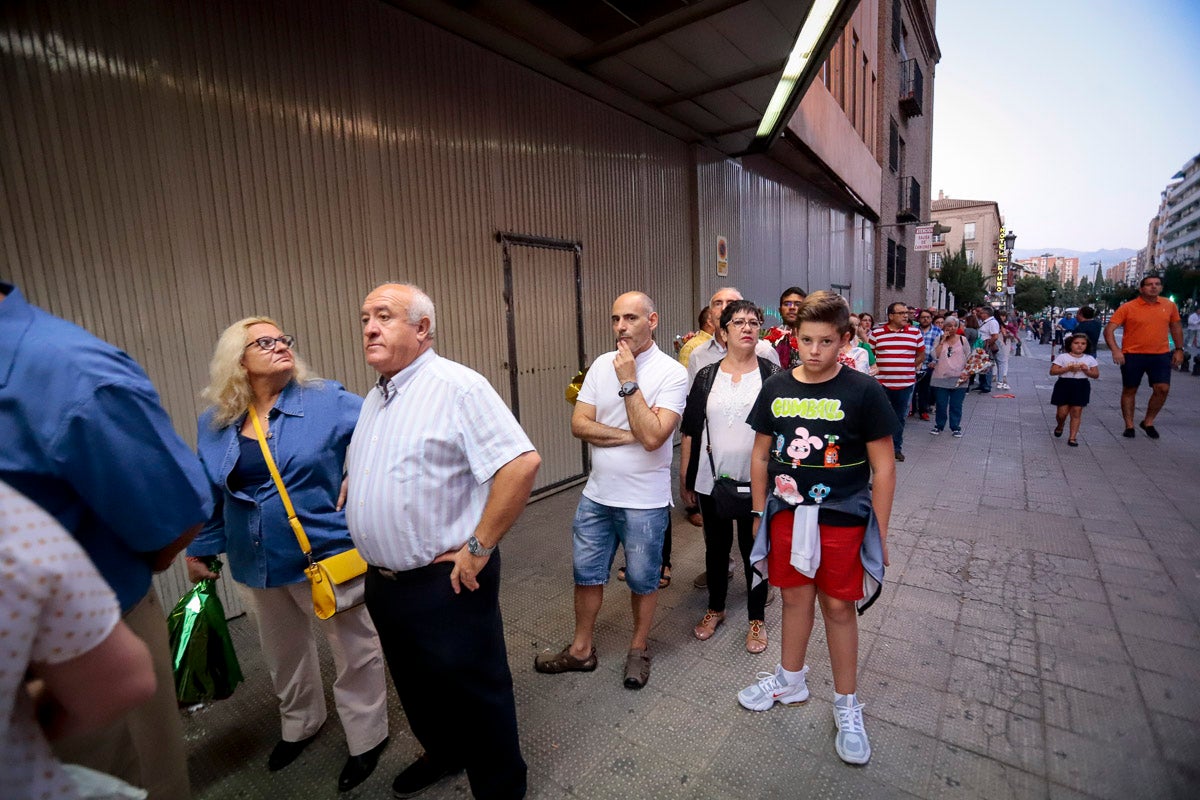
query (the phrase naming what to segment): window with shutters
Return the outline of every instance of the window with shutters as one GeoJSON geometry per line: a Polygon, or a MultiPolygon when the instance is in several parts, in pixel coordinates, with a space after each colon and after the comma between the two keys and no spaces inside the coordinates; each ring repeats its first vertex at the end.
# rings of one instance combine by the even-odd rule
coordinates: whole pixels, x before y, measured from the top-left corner
{"type": "Polygon", "coordinates": [[[887,242],[886,284],[888,288],[893,288],[895,284],[896,274],[896,243],[890,237],[887,242]]]}
{"type": "Polygon", "coordinates": [[[901,0],[893,0],[892,5],[892,42],[894,49],[899,50],[901,46],[902,34],[901,7],[901,0]]]}
{"type": "Polygon", "coordinates": [[[904,289],[906,282],[906,256],[907,248],[902,245],[897,245],[896,249],[895,286],[896,289],[904,289]]]}

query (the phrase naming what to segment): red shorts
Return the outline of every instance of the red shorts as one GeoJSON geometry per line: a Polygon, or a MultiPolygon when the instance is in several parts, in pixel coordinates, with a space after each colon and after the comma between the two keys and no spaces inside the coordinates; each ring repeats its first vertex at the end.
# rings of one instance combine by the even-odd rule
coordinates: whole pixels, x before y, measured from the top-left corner
{"type": "Polygon", "coordinates": [[[794,511],[781,509],[772,516],[769,523],[770,549],[768,559],[768,579],[770,584],[780,588],[791,588],[815,583],[819,591],[832,598],[848,601],[857,601],[864,597],[863,585],[864,571],[861,559],[861,550],[866,526],[847,527],[819,524],[820,536],[821,558],[815,579],[811,579],[801,573],[790,564],[794,511]]]}

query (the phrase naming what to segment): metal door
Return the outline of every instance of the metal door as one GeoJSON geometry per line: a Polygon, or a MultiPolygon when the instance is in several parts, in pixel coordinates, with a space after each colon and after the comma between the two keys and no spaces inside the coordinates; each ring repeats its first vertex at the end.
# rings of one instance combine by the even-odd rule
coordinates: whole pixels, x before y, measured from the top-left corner
{"type": "Polygon", "coordinates": [[[497,237],[503,249],[509,360],[508,364],[512,408],[543,460],[533,491],[535,495],[561,488],[585,477],[588,469],[587,446],[573,437],[569,426],[573,407],[565,401],[565,391],[572,377],[584,367],[584,355],[580,269],[581,243],[501,232],[497,237]]]}

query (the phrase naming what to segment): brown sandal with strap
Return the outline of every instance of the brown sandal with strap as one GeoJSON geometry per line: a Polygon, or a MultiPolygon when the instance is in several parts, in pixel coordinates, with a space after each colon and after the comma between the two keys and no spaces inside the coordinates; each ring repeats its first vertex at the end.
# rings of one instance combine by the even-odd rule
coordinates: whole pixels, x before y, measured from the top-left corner
{"type": "Polygon", "coordinates": [[[746,638],[746,649],[748,653],[755,654],[759,654],[765,651],[768,645],[767,636],[764,629],[764,621],[760,620],[752,620],[749,624],[749,631],[746,638]]]}
{"type": "Polygon", "coordinates": [[[700,622],[694,627],[693,632],[695,636],[698,640],[705,641],[711,638],[724,620],[726,616],[725,612],[721,611],[714,611],[710,609],[706,613],[700,622]]]}
{"type": "Polygon", "coordinates": [[[551,674],[558,674],[571,671],[580,671],[587,672],[594,671],[598,664],[598,659],[594,645],[586,659],[580,659],[570,654],[570,644],[557,654],[547,650],[535,656],[535,670],[540,673],[551,674]]]}
{"type": "Polygon", "coordinates": [[[627,656],[625,667],[624,687],[628,689],[638,690],[644,687],[648,681],[650,673],[651,660],[648,649],[631,649],[627,656]]]}

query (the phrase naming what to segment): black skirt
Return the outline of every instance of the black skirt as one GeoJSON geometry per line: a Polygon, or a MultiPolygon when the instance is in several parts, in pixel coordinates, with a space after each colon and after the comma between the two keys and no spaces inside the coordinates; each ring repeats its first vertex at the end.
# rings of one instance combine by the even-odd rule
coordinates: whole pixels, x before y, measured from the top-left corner
{"type": "Polygon", "coordinates": [[[1078,406],[1083,407],[1087,406],[1090,398],[1091,381],[1089,379],[1069,378],[1059,377],[1053,387],[1050,403],[1055,406],[1078,406]]]}

